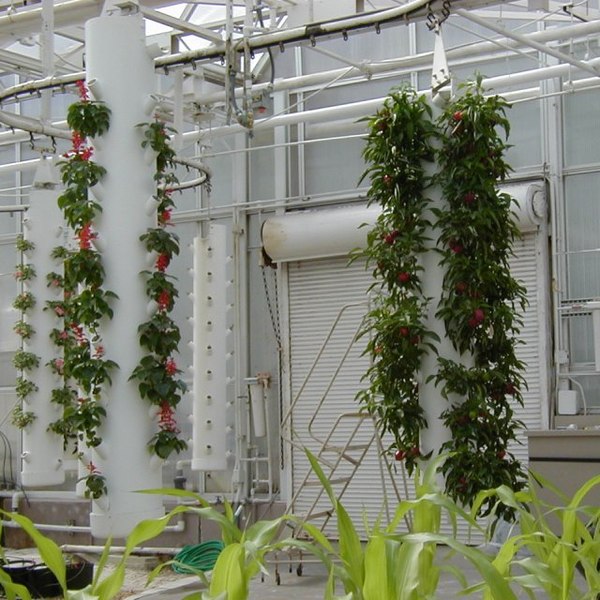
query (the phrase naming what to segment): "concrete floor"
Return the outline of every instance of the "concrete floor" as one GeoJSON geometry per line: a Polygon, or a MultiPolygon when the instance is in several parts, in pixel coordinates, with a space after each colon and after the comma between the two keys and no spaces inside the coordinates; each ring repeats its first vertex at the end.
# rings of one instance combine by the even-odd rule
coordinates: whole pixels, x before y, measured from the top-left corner
{"type": "MultiPolygon", "coordinates": [[[[268,569],[270,576],[261,580],[260,576],[251,582],[249,600],[267,600],[272,599],[283,600],[322,600],[327,579],[326,572],[320,563],[308,562],[302,562],[302,576],[297,575],[298,562],[294,560],[291,564],[285,557],[280,557],[279,562],[269,561],[268,569]],[[279,584],[276,578],[277,571],[279,575],[279,584]]],[[[131,600],[137,599],[150,600],[181,600],[188,595],[201,589],[197,577],[187,577],[178,582],[170,582],[166,585],[152,590],[147,590],[137,595],[127,597],[131,600]]],[[[438,590],[437,597],[446,600],[452,600],[466,597],[460,593],[462,588],[455,578],[448,571],[443,573],[438,590]]],[[[454,556],[447,560],[446,564],[461,568],[470,583],[480,581],[475,569],[468,561],[459,556],[454,556]]],[[[481,594],[473,594],[470,598],[481,598],[481,594]]],[[[523,592],[518,597],[523,599],[527,597],[523,592]]],[[[337,593],[342,594],[341,588],[337,593]]]]}

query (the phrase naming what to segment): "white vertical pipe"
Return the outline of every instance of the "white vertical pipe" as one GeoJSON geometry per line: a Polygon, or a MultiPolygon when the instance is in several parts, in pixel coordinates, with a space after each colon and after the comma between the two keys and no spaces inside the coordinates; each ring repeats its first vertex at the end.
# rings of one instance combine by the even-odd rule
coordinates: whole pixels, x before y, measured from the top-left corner
{"type": "MultiPolygon", "coordinates": [[[[429,233],[426,243],[427,250],[421,257],[423,268],[422,292],[425,297],[430,299],[424,324],[427,329],[438,335],[440,341],[437,345],[440,356],[464,364],[468,357],[461,357],[454,349],[446,333],[443,320],[435,317],[442,292],[444,270],[440,265],[440,254],[435,250],[440,231],[434,226],[429,233]]],[[[432,451],[434,456],[438,454],[443,443],[450,440],[451,436],[449,429],[445,427],[440,417],[442,412],[450,406],[450,402],[442,397],[440,390],[433,380],[428,379],[438,371],[437,356],[432,350],[423,355],[419,380],[420,400],[428,425],[421,433],[421,453],[426,454],[432,451]]],[[[442,192],[438,185],[428,189],[428,195],[431,200],[429,211],[443,208],[442,192]]],[[[434,169],[433,165],[425,165],[430,175],[434,169]]],[[[439,109],[432,104],[435,118],[439,113],[439,109]]],[[[426,217],[433,223],[437,220],[430,214],[426,217]]],[[[457,397],[456,402],[462,402],[461,398],[457,397]]],[[[448,399],[452,401],[452,394],[448,399]]]]}
{"type": "MultiPolygon", "coordinates": [[[[42,0],[42,25],[40,38],[41,50],[42,71],[45,78],[54,75],[54,0],[42,0]]],[[[41,115],[42,121],[50,120],[52,116],[51,111],[52,89],[42,90],[41,115]]]]}
{"type": "Polygon", "coordinates": [[[62,381],[45,364],[59,356],[49,337],[52,328],[62,328],[62,319],[58,318],[52,310],[43,310],[47,301],[61,300],[61,289],[47,286],[46,274],[53,271],[58,272],[63,268],[50,258],[54,247],[62,244],[62,217],[57,204],[58,191],[54,189],[56,180],[50,159],[41,159],[30,196],[23,237],[35,244],[35,248],[25,260],[35,267],[37,277],[26,282],[26,287],[36,299],[36,305],[27,316],[27,320],[36,332],[24,345],[24,349],[35,354],[40,358],[40,367],[24,376],[38,385],[38,390],[28,395],[23,402],[23,409],[34,413],[37,418],[23,429],[23,454],[21,482],[24,487],[59,485],[64,482],[62,438],[48,430],[48,425],[60,417],[60,408],[50,401],[51,389],[62,385],[62,381]]]}
{"type": "Polygon", "coordinates": [[[249,384],[250,408],[251,406],[252,423],[255,437],[260,438],[266,435],[265,397],[266,391],[265,387],[261,381],[257,383],[249,384]]]}
{"type": "Polygon", "coordinates": [[[226,409],[227,405],[226,352],[226,340],[224,334],[227,330],[226,279],[226,231],[223,225],[211,225],[206,238],[195,237],[194,244],[193,338],[194,349],[193,360],[193,448],[192,469],[202,471],[227,470],[226,441],[226,409]]]}
{"type": "Polygon", "coordinates": [[[163,515],[162,499],[158,496],[134,493],[138,490],[161,487],[162,483],[160,465],[151,462],[147,444],[157,429],[150,416],[148,402],[140,397],[136,382],[128,379],[144,353],[139,345],[137,327],[148,319],[144,277],[139,273],[148,267],[146,252],[139,240],[140,235],[156,225],[155,215],[145,210],[148,197],[154,193],[154,163],[146,163],[141,145],[142,131],[135,126],[150,119],[143,109],[155,88],[153,61],[146,50],[143,19],[140,14],[126,16],[103,16],[86,22],[87,78],[96,82],[91,88],[97,99],[104,101],[111,110],[110,129],[100,139],[100,144],[96,151],[96,160],[108,170],[102,181],[101,201],[103,209],[96,222],[106,248],[102,256],[106,274],[105,287],[120,297],[114,303],[114,319],[102,323],[102,332],[107,358],[114,360],[120,367],[112,373],[112,384],[105,392],[107,417],[100,431],[103,442],[93,456],[93,462],[107,479],[108,497],[94,503],[90,519],[93,536],[102,538],[126,536],[138,521],[163,515]]]}

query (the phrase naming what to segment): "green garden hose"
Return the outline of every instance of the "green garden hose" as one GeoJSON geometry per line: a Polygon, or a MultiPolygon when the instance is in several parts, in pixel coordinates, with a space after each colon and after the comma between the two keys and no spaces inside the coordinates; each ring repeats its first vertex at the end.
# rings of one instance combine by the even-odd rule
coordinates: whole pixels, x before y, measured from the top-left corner
{"type": "Polygon", "coordinates": [[[182,549],[174,558],[174,563],[171,567],[175,572],[185,574],[192,574],[198,571],[208,571],[212,570],[220,553],[224,546],[223,542],[216,540],[211,540],[195,545],[185,545],[182,549]]]}

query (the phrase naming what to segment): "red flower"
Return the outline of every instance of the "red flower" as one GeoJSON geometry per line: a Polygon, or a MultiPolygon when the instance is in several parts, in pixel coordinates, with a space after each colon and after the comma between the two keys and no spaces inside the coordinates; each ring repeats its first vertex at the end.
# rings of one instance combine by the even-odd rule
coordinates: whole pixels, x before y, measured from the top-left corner
{"type": "Polygon", "coordinates": [[[453,113],[452,118],[455,122],[459,122],[462,121],[463,117],[463,113],[461,111],[457,111],[453,113]]]}
{"type": "Polygon", "coordinates": [[[75,82],[75,84],[78,89],[79,94],[82,101],[86,102],[89,101],[89,95],[88,90],[83,80],[79,80],[75,82]]]}
{"type": "Polygon", "coordinates": [[[167,374],[167,375],[172,376],[176,374],[177,372],[177,366],[175,361],[171,358],[169,358],[165,363],[165,370],[167,374]]]}
{"type": "Polygon", "coordinates": [[[63,306],[59,305],[58,305],[54,307],[54,311],[57,316],[59,317],[63,317],[65,314],[65,310],[63,306]]]}
{"type": "Polygon", "coordinates": [[[166,225],[171,222],[172,210],[170,209],[166,209],[160,213],[159,218],[159,222],[164,225],[166,225]]]}
{"type": "Polygon", "coordinates": [[[168,310],[171,304],[171,296],[167,290],[163,290],[159,295],[157,301],[159,308],[159,310],[164,311],[168,310]]]}
{"type": "Polygon", "coordinates": [[[96,358],[100,358],[105,355],[105,350],[103,346],[102,345],[98,345],[95,349],[94,356],[96,358]]]}
{"type": "Polygon", "coordinates": [[[405,284],[409,282],[411,278],[411,274],[408,272],[404,271],[400,273],[399,273],[397,278],[400,283],[405,284]]]}
{"type": "Polygon", "coordinates": [[[90,223],[86,223],[82,228],[77,231],[77,236],[79,240],[79,245],[80,249],[90,249],[92,240],[97,239],[97,234],[92,231],[90,223]]]}
{"type": "Polygon", "coordinates": [[[58,336],[60,340],[67,340],[69,336],[67,331],[64,330],[60,332],[58,336]]]}
{"type": "Polygon", "coordinates": [[[84,139],[78,131],[73,131],[72,136],[72,140],[73,152],[78,153],[81,147],[84,143],[84,139]]]}
{"type": "Polygon", "coordinates": [[[408,337],[410,333],[410,329],[408,327],[404,326],[401,326],[399,330],[401,336],[404,337],[408,337]]]}
{"type": "Polygon", "coordinates": [[[90,461],[88,465],[86,465],[86,467],[89,473],[92,474],[99,474],[100,472],[98,468],[90,461]]]}
{"type": "Polygon", "coordinates": [[[167,401],[163,401],[160,406],[159,417],[159,426],[161,430],[176,433],[180,432],[174,417],[174,409],[167,401]]]}
{"type": "Polygon", "coordinates": [[[85,147],[79,151],[81,152],[78,153],[80,157],[83,161],[89,161],[93,154],[93,148],[91,147],[85,147]]]}
{"type": "Polygon", "coordinates": [[[53,360],[53,365],[57,373],[61,375],[63,374],[64,363],[64,359],[58,358],[53,360]]]}
{"type": "Polygon", "coordinates": [[[165,253],[161,253],[158,257],[156,261],[156,269],[161,272],[164,272],[169,265],[170,263],[170,257],[169,255],[165,253]]]}

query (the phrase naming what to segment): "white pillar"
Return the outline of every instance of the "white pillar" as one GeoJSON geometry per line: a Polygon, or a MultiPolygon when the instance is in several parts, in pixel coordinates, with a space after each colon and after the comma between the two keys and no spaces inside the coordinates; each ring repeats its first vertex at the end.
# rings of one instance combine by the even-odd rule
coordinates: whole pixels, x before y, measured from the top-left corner
{"type": "Polygon", "coordinates": [[[62,216],[57,204],[58,191],[55,190],[57,178],[50,159],[41,159],[29,198],[29,208],[26,215],[24,237],[36,246],[24,260],[34,267],[38,276],[26,282],[25,286],[36,298],[36,306],[27,315],[26,319],[36,332],[25,342],[24,349],[37,355],[41,361],[39,367],[24,376],[38,385],[38,390],[30,393],[23,401],[23,409],[36,415],[35,420],[23,429],[22,440],[23,447],[21,481],[23,487],[34,487],[58,485],[64,483],[62,437],[48,430],[48,425],[61,417],[61,408],[50,401],[52,388],[62,386],[62,380],[45,365],[57,357],[57,349],[48,337],[53,328],[62,328],[62,321],[52,310],[43,310],[47,301],[61,300],[62,288],[47,286],[46,273],[62,271],[62,265],[51,259],[51,253],[54,247],[61,245],[63,240],[62,216]]]}
{"type": "Polygon", "coordinates": [[[200,471],[222,471],[227,469],[226,440],[227,381],[226,368],[227,355],[226,350],[227,313],[226,292],[226,231],[224,225],[211,225],[209,235],[204,238],[196,237],[194,242],[193,341],[194,346],[193,361],[193,448],[192,469],[200,471]]]}
{"type": "Polygon", "coordinates": [[[93,462],[107,479],[108,495],[93,503],[90,519],[93,536],[102,538],[126,536],[139,521],[164,515],[161,496],[138,494],[136,490],[162,487],[161,462],[152,458],[146,445],[156,431],[156,423],[150,418],[150,406],[139,394],[136,381],[127,381],[144,353],[139,345],[137,327],[148,319],[144,276],[139,273],[149,267],[147,254],[138,237],[156,224],[155,215],[146,213],[147,199],[156,191],[153,178],[155,161],[146,162],[140,144],[143,138],[138,124],[152,120],[152,112],[143,112],[155,87],[154,64],[146,49],[143,20],[140,14],[128,15],[103,16],[86,22],[87,79],[95,99],[104,101],[111,110],[110,129],[95,142],[95,159],[108,170],[97,191],[103,210],[96,220],[106,275],[105,288],[116,293],[119,298],[113,302],[114,318],[100,324],[107,358],[115,361],[120,369],[112,371],[112,385],[105,390],[106,419],[100,431],[103,442],[93,454],[93,462]]]}

